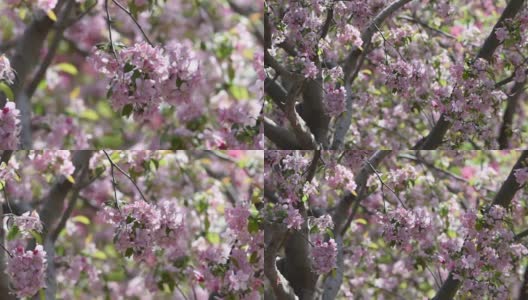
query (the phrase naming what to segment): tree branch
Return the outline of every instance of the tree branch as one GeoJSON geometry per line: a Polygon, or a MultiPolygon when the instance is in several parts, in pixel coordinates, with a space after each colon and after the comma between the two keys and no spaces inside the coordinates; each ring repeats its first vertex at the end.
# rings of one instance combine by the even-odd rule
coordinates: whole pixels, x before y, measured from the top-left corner
{"type": "Polygon", "coordinates": [[[526,82],[526,79],[521,82],[516,82],[512,88],[511,93],[508,97],[507,101],[507,105],[503,115],[503,121],[499,133],[498,141],[499,145],[499,149],[508,149],[510,145],[510,139],[512,135],[513,127],[512,128],[513,118],[518,105],[519,100],[524,91],[523,88],[526,82]]]}
{"type": "Polygon", "coordinates": [[[276,262],[277,253],[286,234],[286,231],[282,224],[277,224],[265,223],[264,229],[265,231],[265,236],[264,267],[264,273],[270,284],[277,300],[295,300],[299,299],[295,294],[288,282],[277,269],[276,262]]]}

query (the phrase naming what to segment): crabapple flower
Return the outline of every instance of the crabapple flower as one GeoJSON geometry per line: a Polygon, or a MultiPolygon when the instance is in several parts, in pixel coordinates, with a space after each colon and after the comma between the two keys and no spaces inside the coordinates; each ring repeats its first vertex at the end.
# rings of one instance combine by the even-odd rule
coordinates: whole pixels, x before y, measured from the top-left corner
{"type": "Polygon", "coordinates": [[[327,175],[328,185],[333,188],[343,187],[347,189],[352,192],[356,190],[357,185],[354,179],[354,175],[349,169],[342,165],[336,165],[333,169],[333,174],[327,175]]]}
{"type": "Polygon", "coordinates": [[[296,209],[291,206],[289,206],[287,211],[288,215],[286,219],[284,221],[289,229],[293,228],[295,230],[300,230],[302,225],[304,222],[304,220],[298,210],[299,209],[296,209]]]}
{"type": "Polygon", "coordinates": [[[6,150],[12,150],[17,149],[21,127],[20,129],[20,122],[19,118],[20,112],[15,106],[15,102],[10,102],[8,101],[0,113],[0,148],[6,150]]]}
{"type": "Polygon", "coordinates": [[[495,29],[495,34],[498,41],[499,39],[499,42],[503,42],[504,40],[508,38],[508,30],[506,28],[502,27],[495,29]]]}
{"type": "Polygon", "coordinates": [[[29,212],[29,211],[25,213],[20,216],[15,216],[13,219],[13,224],[19,228],[21,232],[23,237],[31,237],[30,231],[34,231],[41,232],[43,228],[40,218],[36,210],[29,212]]]}
{"type": "Polygon", "coordinates": [[[56,0],[37,0],[37,7],[38,7],[46,12],[51,10],[54,9],[57,4],[58,1],[56,0]]]}
{"type": "Polygon", "coordinates": [[[327,88],[326,92],[326,96],[324,100],[325,108],[327,114],[334,117],[338,116],[346,110],[346,92],[345,88],[341,86],[342,87],[336,88],[332,88],[334,87],[327,88]]]}
{"type": "Polygon", "coordinates": [[[10,250],[13,256],[8,258],[6,271],[10,279],[11,286],[18,297],[30,297],[36,294],[40,289],[45,287],[45,280],[44,276],[47,264],[46,257],[46,253],[43,249],[42,245],[37,245],[34,250],[25,251],[24,247],[18,246],[14,249],[10,250]]]}
{"type": "Polygon", "coordinates": [[[313,224],[319,228],[319,230],[323,231],[327,229],[332,229],[334,228],[334,224],[332,219],[330,215],[326,214],[318,218],[314,219],[313,224]]]}
{"type": "Polygon", "coordinates": [[[5,80],[7,83],[12,84],[15,78],[15,74],[13,69],[12,69],[10,65],[10,61],[8,59],[5,55],[0,55],[0,80],[5,80]]]}
{"type": "Polygon", "coordinates": [[[320,240],[316,240],[315,244],[312,248],[313,265],[314,271],[320,274],[327,273],[334,269],[336,265],[337,249],[337,245],[334,239],[330,239],[327,243],[320,240]]]}
{"type": "Polygon", "coordinates": [[[145,42],[140,42],[130,47],[126,47],[116,52],[118,57],[117,61],[108,49],[99,48],[90,59],[96,70],[105,75],[109,80],[109,93],[113,109],[122,110],[122,114],[126,116],[132,114],[136,120],[145,120],[154,115],[162,102],[176,105],[187,104],[190,100],[192,91],[200,81],[199,64],[192,50],[186,45],[175,42],[170,43],[165,49],[154,47],[145,42]]]}
{"type": "Polygon", "coordinates": [[[237,206],[237,207],[225,210],[226,220],[230,229],[237,233],[247,232],[248,219],[250,215],[248,208],[243,206],[237,206]]]}
{"type": "Polygon", "coordinates": [[[518,184],[520,185],[524,185],[528,180],[528,168],[521,168],[523,169],[519,169],[515,170],[514,175],[518,184]]]}
{"type": "Polygon", "coordinates": [[[59,150],[55,151],[43,151],[37,154],[33,154],[31,157],[33,161],[33,165],[37,171],[43,172],[48,171],[52,172],[57,175],[70,176],[74,173],[75,168],[73,164],[71,159],[71,155],[70,151],[66,150],[59,150]]]}

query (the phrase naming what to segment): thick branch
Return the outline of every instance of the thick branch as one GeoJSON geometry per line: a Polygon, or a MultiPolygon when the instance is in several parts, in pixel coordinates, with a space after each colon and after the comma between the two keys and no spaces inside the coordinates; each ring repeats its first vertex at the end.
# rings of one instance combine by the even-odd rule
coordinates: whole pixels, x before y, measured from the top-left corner
{"type": "Polygon", "coordinates": [[[301,149],[301,145],[298,142],[295,136],[292,132],[285,128],[279,126],[272,120],[264,116],[264,128],[265,136],[271,141],[280,149],[301,149]]]}
{"type": "Polygon", "coordinates": [[[264,263],[264,273],[270,284],[277,300],[293,300],[298,299],[293,290],[287,281],[277,269],[276,262],[277,253],[281,245],[280,244],[286,234],[286,229],[280,226],[282,225],[266,223],[265,226],[265,245],[266,245],[264,253],[265,258],[264,263]]]}
{"type": "Polygon", "coordinates": [[[522,285],[521,284],[518,300],[523,300],[528,299],[528,266],[527,266],[524,272],[524,277],[522,285]]]}
{"type": "Polygon", "coordinates": [[[270,79],[271,78],[266,77],[264,83],[264,84],[266,95],[268,95],[279,108],[284,111],[285,107],[285,103],[283,102],[286,100],[287,94],[286,90],[274,80],[270,79]]]}
{"type": "Polygon", "coordinates": [[[523,87],[526,83],[526,79],[521,82],[515,82],[515,84],[512,88],[510,97],[508,96],[507,104],[506,108],[504,112],[503,119],[499,133],[498,141],[499,145],[499,149],[505,149],[509,148],[510,144],[510,139],[512,135],[513,127],[512,128],[513,118],[520,98],[523,93],[523,87]]]}

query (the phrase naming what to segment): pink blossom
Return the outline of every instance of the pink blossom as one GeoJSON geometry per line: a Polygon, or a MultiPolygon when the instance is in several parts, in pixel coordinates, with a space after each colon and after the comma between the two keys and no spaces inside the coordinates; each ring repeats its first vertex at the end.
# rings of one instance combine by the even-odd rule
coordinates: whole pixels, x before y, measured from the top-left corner
{"type": "Polygon", "coordinates": [[[508,29],[504,27],[500,27],[495,30],[495,34],[498,41],[499,39],[499,42],[503,42],[504,40],[508,38],[509,33],[508,29]]]}
{"type": "Polygon", "coordinates": [[[174,42],[169,43],[165,49],[154,47],[145,42],[141,42],[118,51],[119,60],[118,64],[110,52],[102,50],[96,50],[94,54],[90,59],[96,69],[109,78],[109,90],[112,95],[111,99],[113,108],[122,111],[126,108],[125,113],[130,113],[138,120],[145,120],[154,115],[163,101],[173,105],[180,105],[188,103],[191,99],[192,92],[200,80],[199,63],[190,47],[185,44],[174,42]]]}
{"type": "Polygon", "coordinates": [[[289,229],[300,230],[302,225],[304,222],[304,220],[298,210],[299,209],[296,209],[291,206],[289,206],[287,211],[288,215],[286,219],[284,221],[289,229]]]}
{"type": "Polygon", "coordinates": [[[526,70],[523,69],[525,68],[517,68],[515,71],[514,76],[514,80],[517,82],[521,83],[525,81],[526,79],[526,70]]]}
{"type": "Polygon", "coordinates": [[[349,169],[342,165],[336,165],[333,169],[329,175],[327,175],[327,179],[329,186],[335,188],[340,187],[344,187],[353,193],[355,191],[357,186],[354,179],[354,175],[349,169]]]}
{"type": "Polygon", "coordinates": [[[233,208],[229,208],[225,210],[226,216],[226,220],[230,229],[238,233],[243,232],[247,232],[248,219],[250,215],[248,208],[244,206],[238,206],[233,208]]]}
{"type": "Polygon", "coordinates": [[[315,241],[315,244],[312,248],[313,265],[314,271],[320,274],[327,273],[334,269],[336,265],[337,249],[337,245],[334,239],[330,239],[326,242],[323,242],[320,240],[315,241]]]}
{"type": "Polygon", "coordinates": [[[6,150],[14,150],[18,148],[19,139],[20,131],[21,131],[19,118],[20,112],[15,106],[15,103],[8,101],[0,113],[0,148],[6,150]]]}
{"type": "MultiPolygon", "coordinates": [[[[8,59],[5,55],[0,55],[0,80],[5,80],[7,83],[12,84],[15,78],[15,73],[13,69],[11,68],[10,63],[8,59]]],[[[13,100],[15,99],[10,99],[13,100]]]]}
{"type": "Polygon", "coordinates": [[[53,9],[54,9],[57,4],[58,1],[56,0],[37,0],[37,6],[41,9],[47,12],[53,9]]]}
{"type": "Polygon", "coordinates": [[[519,169],[515,170],[514,175],[518,184],[522,186],[523,185],[528,181],[528,168],[521,168],[523,169],[519,169]]]}
{"type": "Polygon", "coordinates": [[[334,228],[334,224],[331,216],[327,214],[313,220],[315,226],[316,226],[323,232],[327,229],[332,229],[334,228]]]}
{"type": "Polygon", "coordinates": [[[22,233],[24,237],[31,237],[30,231],[35,230],[33,231],[42,232],[43,226],[40,220],[39,214],[35,211],[29,211],[25,213],[20,216],[13,216],[13,225],[15,225],[19,228],[22,233]]]}
{"type": "Polygon", "coordinates": [[[331,87],[327,88],[325,92],[325,97],[324,101],[325,107],[327,114],[333,117],[338,116],[346,110],[346,92],[345,88],[341,86],[341,87],[337,88],[331,87]]]}
{"type": "Polygon", "coordinates": [[[7,269],[6,271],[9,276],[11,286],[18,297],[30,297],[34,295],[42,288],[46,286],[44,277],[47,264],[46,259],[46,253],[43,249],[42,245],[37,245],[34,250],[25,251],[23,247],[19,246],[11,250],[12,257],[9,257],[7,261],[7,269]]]}

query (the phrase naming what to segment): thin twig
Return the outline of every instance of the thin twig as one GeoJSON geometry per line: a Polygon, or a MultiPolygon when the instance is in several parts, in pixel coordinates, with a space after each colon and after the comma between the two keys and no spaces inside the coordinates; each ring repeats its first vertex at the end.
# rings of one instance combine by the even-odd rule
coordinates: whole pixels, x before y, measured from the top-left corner
{"type": "Polygon", "coordinates": [[[178,284],[175,284],[175,286],[184,298],[185,300],[189,300],[188,299],[181,289],[178,284]]]}
{"type": "Polygon", "coordinates": [[[6,251],[7,254],[12,258],[13,256],[9,250],[2,244],[4,243],[0,243],[1,248],[5,251],[6,251]]]}
{"type": "Polygon", "coordinates": [[[131,181],[137,190],[140,194],[142,198],[145,202],[149,203],[149,202],[146,198],[141,190],[133,178],[119,167],[117,164],[115,164],[106,151],[107,150],[103,150],[104,153],[111,164],[112,167],[114,167],[121,173],[131,181]]]}
{"type": "Polygon", "coordinates": [[[147,43],[153,47],[154,47],[153,43],[150,40],[144,31],[141,26],[137,21],[129,10],[124,7],[121,3],[116,0],[112,0],[113,3],[115,4],[127,14],[133,21],[139,29],[147,42],[149,42],[147,43]]]}
{"type": "Polygon", "coordinates": [[[6,201],[8,207],[11,214],[13,213],[13,211],[11,207],[10,202],[8,198],[6,190],[7,184],[7,183],[6,181],[3,185],[2,189],[3,191],[4,197],[6,201]]]}
{"type": "Polygon", "coordinates": [[[378,171],[374,168],[370,162],[370,161],[367,160],[367,164],[371,167],[372,170],[379,180],[382,185],[382,189],[383,187],[383,186],[390,190],[396,197],[399,201],[402,206],[406,209],[407,209],[403,202],[394,190],[386,184],[385,183],[382,179],[378,171]]]}
{"type": "Polygon", "coordinates": [[[115,59],[118,60],[117,54],[114,47],[114,44],[112,36],[112,32],[111,26],[112,20],[109,13],[108,6],[108,0],[105,0],[104,6],[105,8],[106,14],[106,18],[108,31],[110,43],[110,48],[115,59]]]}

